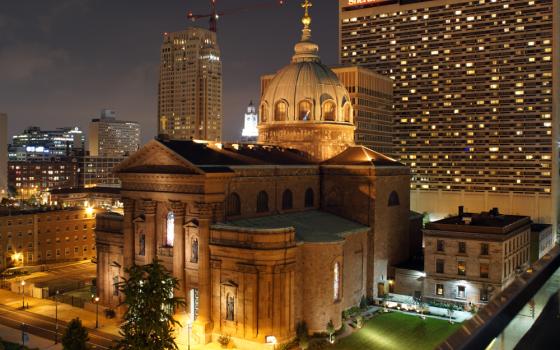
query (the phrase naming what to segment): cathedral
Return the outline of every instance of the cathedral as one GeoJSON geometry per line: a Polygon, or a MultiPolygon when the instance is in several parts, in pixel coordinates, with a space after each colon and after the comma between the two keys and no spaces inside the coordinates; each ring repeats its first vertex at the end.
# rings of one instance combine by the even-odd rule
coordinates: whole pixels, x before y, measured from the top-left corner
{"type": "MultiPolygon", "coordinates": [[[[305,322],[310,332],[324,332],[331,319],[337,329],[342,326],[342,311],[359,304],[361,299],[380,297],[389,291],[395,265],[409,259],[409,199],[410,169],[391,158],[367,148],[355,145],[352,100],[338,78],[319,58],[319,47],[311,41],[310,17],[306,0],[302,39],[297,44],[290,64],[280,70],[264,91],[259,106],[258,141],[254,143],[232,144],[192,140],[182,141],[161,138],[151,141],[117,167],[116,171],[122,182],[124,215],[112,214],[97,217],[98,291],[103,306],[117,308],[122,299],[114,285],[131,264],[144,264],[160,259],[181,283],[175,295],[185,297],[188,307],[176,312],[193,322],[189,332],[191,344],[204,344],[228,334],[238,348],[267,348],[267,343],[281,343],[294,339],[298,322],[305,322]]],[[[179,331],[181,337],[187,332],[186,327],[179,331]]]]}

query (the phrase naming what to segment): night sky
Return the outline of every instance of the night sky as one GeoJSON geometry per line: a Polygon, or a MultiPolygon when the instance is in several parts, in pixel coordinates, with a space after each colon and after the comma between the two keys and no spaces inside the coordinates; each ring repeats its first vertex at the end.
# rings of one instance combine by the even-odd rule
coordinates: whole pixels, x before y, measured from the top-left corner
{"type": "MultiPolygon", "coordinates": [[[[146,142],[156,135],[158,66],[162,32],[180,30],[194,24],[185,18],[188,10],[198,13],[209,13],[209,0],[6,0],[0,2],[0,112],[8,112],[10,137],[32,124],[51,129],[64,126],[79,126],[86,131],[91,117],[97,117],[102,108],[115,109],[119,119],[139,121],[142,127],[142,141],[146,142]]],[[[262,74],[274,72],[289,63],[294,45],[300,37],[302,11],[299,0],[288,0],[284,7],[259,8],[222,17],[219,24],[218,40],[222,51],[224,91],[224,140],[238,140],[242,127],[244,113],[249,100],[259,101],[259,78],[262,74]]],[[[313,38],[320,45],[322,60],[327,64],[337,64],[338,36],[338,4],[336,0],[315,0],[311,13],[313,17],[313,38]]],[[[274,0],[217,0],[220,11],[260,3],[274,3],[274,0]]],[[[200,20],[196,25],[207,26],[207,20],[200,20]]]]}

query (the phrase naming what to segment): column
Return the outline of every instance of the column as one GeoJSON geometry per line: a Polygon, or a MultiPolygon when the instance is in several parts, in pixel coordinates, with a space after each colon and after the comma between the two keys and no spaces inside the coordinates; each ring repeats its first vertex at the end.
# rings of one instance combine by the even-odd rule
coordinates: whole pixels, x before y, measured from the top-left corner
{"type": "Polygon", "coordinates": [[[133,199],[127,198],[123,198],[124,210],[123,230],[124,246],[123,256],[124,268],[128,268],[132,266],[134,262],[135,256],[135,250],[134,229],[133,225],[134,213],[134,209],[135,203],[133,199]]]}
{"type": "Polygon", "coordinates": [[[213,203],[203,203],[197,202],[194,206],[194,214],[198,216],[199,224],[199,314],[194,326],[196,332],[198,336],[199,342],[205,344],[210,342],[212,329],[211,306],[212,291],[211,280],[210,257],[209,243],[210,241],[210,226],[212,222],[214,207],[213,203]]]}
{"type": "Polygon", "coordinates": [[[185,244],[185,229],[184,227],[185,207],[184,203],[178,202],[172,202],[171,205],[175,218],[174,227],[175,232],[173,246],[173,276],[179,280],[179,285],[175,292],[177,297],[186,298],[185,289],[185,249],[188,245],[185,244]]]}
{"type": "Polygon", "coordinates": [[[145,227],[145,260],[147,264],[150,264],[156,256],[157,246],[155,230],[156,221],[155,220],[156,210],[157,206],[157,202],[149,200],[145,200],[144,203],[145,227]]]}

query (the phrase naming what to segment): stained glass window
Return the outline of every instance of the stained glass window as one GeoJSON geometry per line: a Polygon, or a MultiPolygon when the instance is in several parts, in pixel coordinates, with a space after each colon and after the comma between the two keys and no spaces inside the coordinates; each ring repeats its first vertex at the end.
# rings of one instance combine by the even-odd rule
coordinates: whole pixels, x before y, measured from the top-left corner
{"type": "Polygon", "coordinates": [[[175,221],[174,212],[170,211],[167,216],[167,225],[166,244],[167,246],[172,247],[174,243],[174,228],[175,224],[174,219],[175,221]]]}
{"type": "Polygon", "coordinates": [[[340,299],[340,265],[337,261],[334,265],[334,282],[333,286],[334,294],[334,300],[337,301],[340,299]]]}

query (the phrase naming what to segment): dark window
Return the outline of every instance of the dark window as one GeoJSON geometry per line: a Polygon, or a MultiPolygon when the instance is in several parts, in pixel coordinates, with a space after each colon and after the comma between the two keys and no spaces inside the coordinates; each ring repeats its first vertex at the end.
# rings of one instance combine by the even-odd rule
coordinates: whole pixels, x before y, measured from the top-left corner
{"type": "Polygon", "coordinates": [[[119,278],[118,276],[114,276],[113,279],[113,294],[114,296],[118,296],[119,294],[119,278]]]}
{"type": "Polygon", "coordinates": [[[257,197],[257,213],[269,212],[268,199],[268,194],[264,191],[260,191],[257,197]]]}
{"type": "Polygon", "coordinates": [[[488,278],[489,276],[489,264],[487,263],[480,263],[480,277],[483,278],[488,278]]]}
{"type": "Polygon", "coordinates": [[[388,202],[388,206],[397,206],[400,204],[398,195],[395,190],[390,194],[388,202]]]}
{"type": "Polygon", "coordinates": [[[481,243],[481,255],[489,255],[489,244],[487,243],[481,243]]]}
{"type": "Polygon", "coordinates": [[[444,260],[442,259],[437,259],[436,262],[436,273],[444,273],[444,260]]]}
{"type": "Polygon", "coordinates": [[[444,250],[444,241],[442,240],[437,240],[437,251],[443,252],[444,250]]]}
{"type": "Polygon", "coordinates": [[[436,295],[441,296],[445,295],[444,294],[444,288],[443,284],[436,284],[436,295]]]}
{"type": "Polygon", "coordinates": [[[293,208],[293,196],[291,190],[288,189],[284,191],[282,198],[282,209],[284,210],[288,210],[293,208]]]}
{"type": "Polygon", "coordinates": [[[199,255],[198,256],[199,246],[198,240],[196,237],[191,239],[191,263],[198,263],[199,255]]]}
{"type": "Polygon", "coordinates": [[[140,245],[139,250],[139,255],[141,256],[145,256],[145,234],[141,234],[140,236],[139,245],[140,245]]]}
{"type": "Polygon", "coordinates": [[[466,253],[466,243],[464,242],[460,242],[459,241],[458,246],[459,253],[466,253]]]}
{"type": "Polygon", "coordinates": [[[241,214],[240,207],[241,207],[240,198],[238,194],[234,192],[228,196],[227,207],[227,215],[232,216],[239,215],[241,214]]]}
{"type": "Polygon", "coordinates": [[[310,188],[308,188],[305,193],[305,203],[304,203],[306,208],[313,207],[314,205],[314,193],[312,189],[310,188]]]}
{"type": "Polygon", "coordinates": [[[484,287],[480,289],[480,300],[486,302],[488,301],[489,297],[488,287],[484,287]]]}

